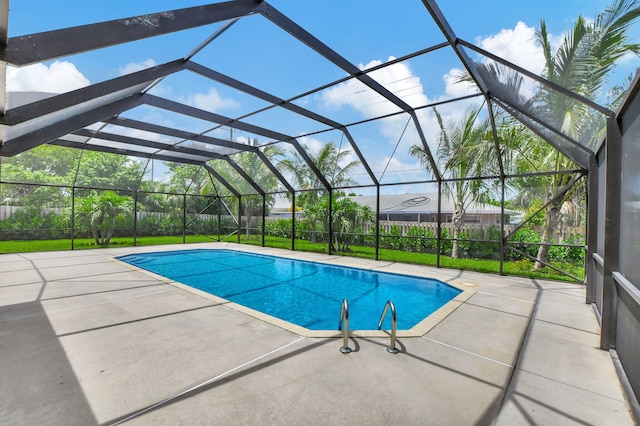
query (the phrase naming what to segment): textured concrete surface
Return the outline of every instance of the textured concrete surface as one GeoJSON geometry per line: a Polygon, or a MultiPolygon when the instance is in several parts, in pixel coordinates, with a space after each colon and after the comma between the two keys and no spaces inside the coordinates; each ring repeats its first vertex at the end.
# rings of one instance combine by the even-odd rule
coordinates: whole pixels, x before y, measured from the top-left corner
{"type": "Polygon", "coordinates": [[[111,256],[135,252],[230,246],[214,244],[0,255],[0,425],[22,425],[161,424],[275,424],[350,424],[507,425],[528,424],[633,425],[610,355],[598,349],[599,326],[589,306],[584,304],[583,286],[342,257],[233,245],[237,249],[436,278],[476,289],[475,294],[422,337],[398,339],[399,355],[387,354],[388,338],[351,338],[352,354],[344,355],[338,351],[343,339],[306,338],[174,286],[162,280],[112,261],[111,256]]]}

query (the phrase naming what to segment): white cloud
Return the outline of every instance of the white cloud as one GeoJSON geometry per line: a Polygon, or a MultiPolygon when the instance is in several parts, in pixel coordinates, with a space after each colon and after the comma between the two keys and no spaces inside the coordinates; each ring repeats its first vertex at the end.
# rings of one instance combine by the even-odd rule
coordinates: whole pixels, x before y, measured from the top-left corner
{"type": "Polygon", "coordinates": [[[231,98],[226,98],[220,95],[218,91],[215,88],[211,87],[207,93],[195,93],[181,98],[180,101],[200,109],[213,112],[227,109],[232,109],[237,108],[240,104],[235,100],[231,98]]]}
{"type": "MultiPolygon", "coordinates": [[[[540,76],[544,70],[545,61],[543,51],[536,38],[536,29],[527,25],[523,22],[519,21],[513,29],[502,29],[499,33],[486,37],[477,37],[476,44],[483,49],[491,53],[540,76]]],[[[536,91],[537,83],[531,79],[525,78],[520,94],[526,98],[530,98],[536,91]]],[[[561,41],[561,36],[555,37],[549,33],[549,39],[554,51],[561,41]]]]}
{"type": "MultiPolygon", "coordinates": [[[[327,107],[338,107],[349,106],[360,112],[367,118],[375,117],[399,111],[399,108],[356,79],[350,79],[349,81],[339,84],[327,90],[321,96],[327,107]]],[[[414,75],[406,63],[397,63],[369,73],[368,75],[411,106],[420,106],[428,103],[428,98],[424,95],[423,88],[419,77],[414,75]]],[[[381,60],[373,60],[365,65],[360,64],[359,69],[364,70],[383,64],[381,60]]],[[[388,61],[394,60],[391,56],[388,61]]]]}
{"type": "Polygon", "coordinates": [[[156,66],[157,64],[155,60],[151,59],[146,59],[146,60],[139,62],[130,63],[124,66],[125,67],[120,67],[118,71],[121,76],[139,71],[156,66]]]}
{"type": "MultiPolygon", "coordinates": [[[[365,154],[376,175],[380,175],[386,167],[385,181],[397,181],[399,173],[408,174],[418,179],[424,179],[425,173],[423,167],[416,163],[406,163],[401,160],[407,158],[410,146],[414,144],[423,144],[414,123],[406,114],[397,114],[375,121],[378,135],[369,135],[365,154]]],[[[321,96],[327,108],[349,107],[357,111],[366,118],[378,117],[401,111],[399,108],[355,79],[352,79],[326,90],[321,96]]],[[[403,62],[394,64],[367,74],[412,107],[424,106],[434,101],[425,94],[419,75],[414,75],[408,64],[403,62]]],[[[437,125],[430,110],[423,109],[416,112],[424,135],[431,150],[435,152],[435,135],[437,131],[437,125]]],[[[373,60],[365,65],[358,65],[363,70],[383,64],[381,60],[373,60]]],[[[390,56],[389,61],[395,59],[390,56]]]]}
{"type": "Polygon", "coordinates": [[[532,72],[539,74],[543,71],[544,63],[544,58],[541,46],[536,42],[535,28],[527,26],[524,22],[519,21],[513,29],[503,29],[498,33],[489,37],[477,38],[476,42],[479,47],[532,72]]]}
{"type": "MultiPolygon", "coordinates": [[[[401,111],[401,109],[356,79],[352,79],[327,90],[321,95],[326,107],[330,108],[351,107],[367,118],[379,117],[401,111]]],[[[407,63],[401,62],[369,73],[368,75],[412,107],[422,106],[431,102],[424,92],[424,88],[419,77],[414,75],[407,63]]],[[[377,121],[380,133],[389,146],[395,146],[402,135],[404,143],[416,143],[417,137],[415,127],[411,124],[407,127],[407,115],[401,114],[388,117],[377,121]],[[406,127],[408,131],[403,135],[406,127]]],[[[365,65],[360,64],[358,68],[365,70],[383,64],[381,60],[373,60],[365,65]]],[[[385,147],[380,147],[383,152],[390,151],[385,147]]],[[[419,117],[424,112],[418,112],[419,117]]],[[[388,61],[394,60],[391,56],[388,61]]]]}
{"type": "Polygon", "coordinates": [[[415,164],[408,165],[408,163],[404,163],[396,158],[392,158],[388,157],[385,157],[377,164],[376,171],[382,172],[386,172],[407,170],[415,168],[415,164]]]}
{"type": "Polygon", "coordinates": [[[307,152],[314,156],[318,154],[324,145],[324,143],[316,138],[308,137],[298,137],[298,142],[302,144],[307,148],[307,152]]]}
{"type": "Polygon", "coordinates": [[[10,66],[7,67],[7,92],[28,91],[32,91],[54,93],[62,93],[88,86],[90,82],[72,63],[65,61],[55,61],[50,66],[40,63],[18,68],[10,66]]]}
{"type": "Polygon", "coordinates": [[[460,68],[453,68],[447,72],[443,77],[446,87],[446,93],[448,96],[453,98],[467,96],[478,92],[477,86],[473,83],[467,82],[460,82],[459,80],[464,71],[460,68]]]}
{"type": "MultiPolygon", "coordinates": [[[[496,34],[484,37],[476,38],[475,44],[485,50],[512,63],[539,75],[543,72],[545,62],[542,49],[536,39],[536,30],[520,20],[513,29],[503,29],[496,34]]],[[[446,87],[446,97],[459,97],[477,93],[475,84],[457,81],[463,72],[462,68],[453,68],[443,76],[446,87]]],[[[522,89],[522,95],[528,98],[534,94],[536,83],[530,79],[525,79],[522,89]]],[[[551,43],[556,46],[559,42],[559,38],[550,36],[551,43]]],[[[491,60],[479,55],[482,61],[487,62],[491,60]]]]}
{"type": "Polygon", "coordinates": [[[618,64],[622,67],[632,64],[636,63],[636,65],[638,61],[638,57],[635,53],[631,52],[628,52],[622,56],[619,60],[618,64]]]}
{"type": "Polygon", "coordinates": [[[242,144],[247,145],[250,143],[250,139],[244,136],[240,136],[236,138],[235,139],[234,141],[242,144]]]}

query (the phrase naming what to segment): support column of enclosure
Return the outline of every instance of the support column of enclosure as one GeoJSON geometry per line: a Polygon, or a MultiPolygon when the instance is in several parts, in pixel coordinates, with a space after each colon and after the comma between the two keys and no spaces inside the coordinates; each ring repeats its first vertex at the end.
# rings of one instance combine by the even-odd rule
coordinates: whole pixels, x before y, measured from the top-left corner
{"type": "Polygon", "coordinates": [[[380,185],[376,185],[376,211],[375,218],[376,216],[375,223],[375,260],[379,260],[379,254],[380,232],[380,222],[379,218],[380,212],[380,185]]]}
{"type": "Polygon", "coordinates": [[[264,193],[262,196],[262,217],[261,236],[262,234],[261,242],[261,246],[264,247],[265,245],[265,231],[266,211],[266,196],[264,193]]]}
{"type": "Polygon", "coordinates": [[[622,137],[620,129],[615,118],[607,118],[606,156],[607,160],[605,194],[605,219],[604,223],[605,229],[604,250],[603,281],[601,338],[600,347],[607,350],[616,346],[616,305],[618,297],[612,272],[620,270],[620,263],[619,240],[621,231],[620,227],[621,177],[621,151],[622,137]]]}
{"type": "Polygon", "coordinates": [[[292,203],[292,213],[291,218],[292,216],[291,233],[291,250],[293,251],[295,250],[295,246],[296,220],[296,200],[295,191],[291,191],[292,203]]]}

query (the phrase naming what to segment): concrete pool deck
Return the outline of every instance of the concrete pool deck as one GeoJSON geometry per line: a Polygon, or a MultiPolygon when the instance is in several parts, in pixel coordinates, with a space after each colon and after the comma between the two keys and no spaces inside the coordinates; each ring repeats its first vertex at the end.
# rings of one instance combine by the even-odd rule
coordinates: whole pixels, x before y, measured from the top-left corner
{"type": "Polygon", "coordinates": [[[124,423],[128,425],[165,424],[360,424],[525,425],[532,424],[633,425],[632,419],[609,353],[598,349],[599,327],[591,307],[585,304],[584,286],[351,258],[231,244],[201,244],[0,255],[0,372],[0,424],[86,425],[124,423]],[[114,256],[133,252],[221,247],[431,277],[475,289],[475,293],[421,337],[399,337],[400,354],[387,354],[388,338],[358,337],[350,339],[351,354],[340,354],[341,339],[304,337],[110,260],[114,256]]]}

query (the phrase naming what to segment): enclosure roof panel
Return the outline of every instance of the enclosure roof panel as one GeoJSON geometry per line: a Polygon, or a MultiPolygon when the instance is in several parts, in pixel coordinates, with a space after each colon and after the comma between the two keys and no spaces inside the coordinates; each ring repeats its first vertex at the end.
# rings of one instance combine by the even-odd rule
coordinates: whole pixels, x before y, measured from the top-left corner
{"type": "MultiPolygon", "coordinates": [[[[191,0],[181,0],[168,9],[161,3],[146,6],[122,3],[108,13],[97,7],[70,18],[70,6],[63,1],[58,8],[65,12],[43,23],[28,18],[51,5],[34,5],[32,9],[4,3],[5,12],[13,15],[5,32],[6,44],[0,50],[7,76],[3,90],[7,103],[0,121],[0,156],[9,157],[46,143],[107,151],[170,161],[201,163],[214,159],[232,160],[234,155],[245,152],[262,153],[274,144],[286,145],[285,152],[297,152],[322,187],[330,188],[331,177],[311,160],[315,151],[331,141],[344,147],[358,164],[355,185],[397,184],[419,180],[439,181],[450,176],[439,156],[440,116],[454,120],[471,105],[483,105],[479,121],[496,110],[518,121],[583,169],[601,142],[596,131],[577,136],[565,128],[537,96],[541,92],[579,110],[590,110],[603,124],[613,112],[581,94],[545,79],[542,67],[526,58],[495,48],[485,40],[499,41],[481,34],[471,37],[457,14],[476,13],[481,17],[487,7],[476,3],[454,8],[429,0],[395,3],[373,0],[364,9],[335,0],[328,0],[321,5],[280,1],[240,0],[199,4],[191,0]],[[54,75],[65,83],[27,82],[25,75],[54,75]],[[423,151],[422,163],[409,151],[417,147],[423,151]]],[[[267,165],[289,189],[279,166],[267,165]]],[[[492,20],[476,24],[488,34],[492,20]]],[[[238,174],[251,173],[238,165],[238,174]]],[[[514,32],[523,28],[514,20],[514,32]]]]}

